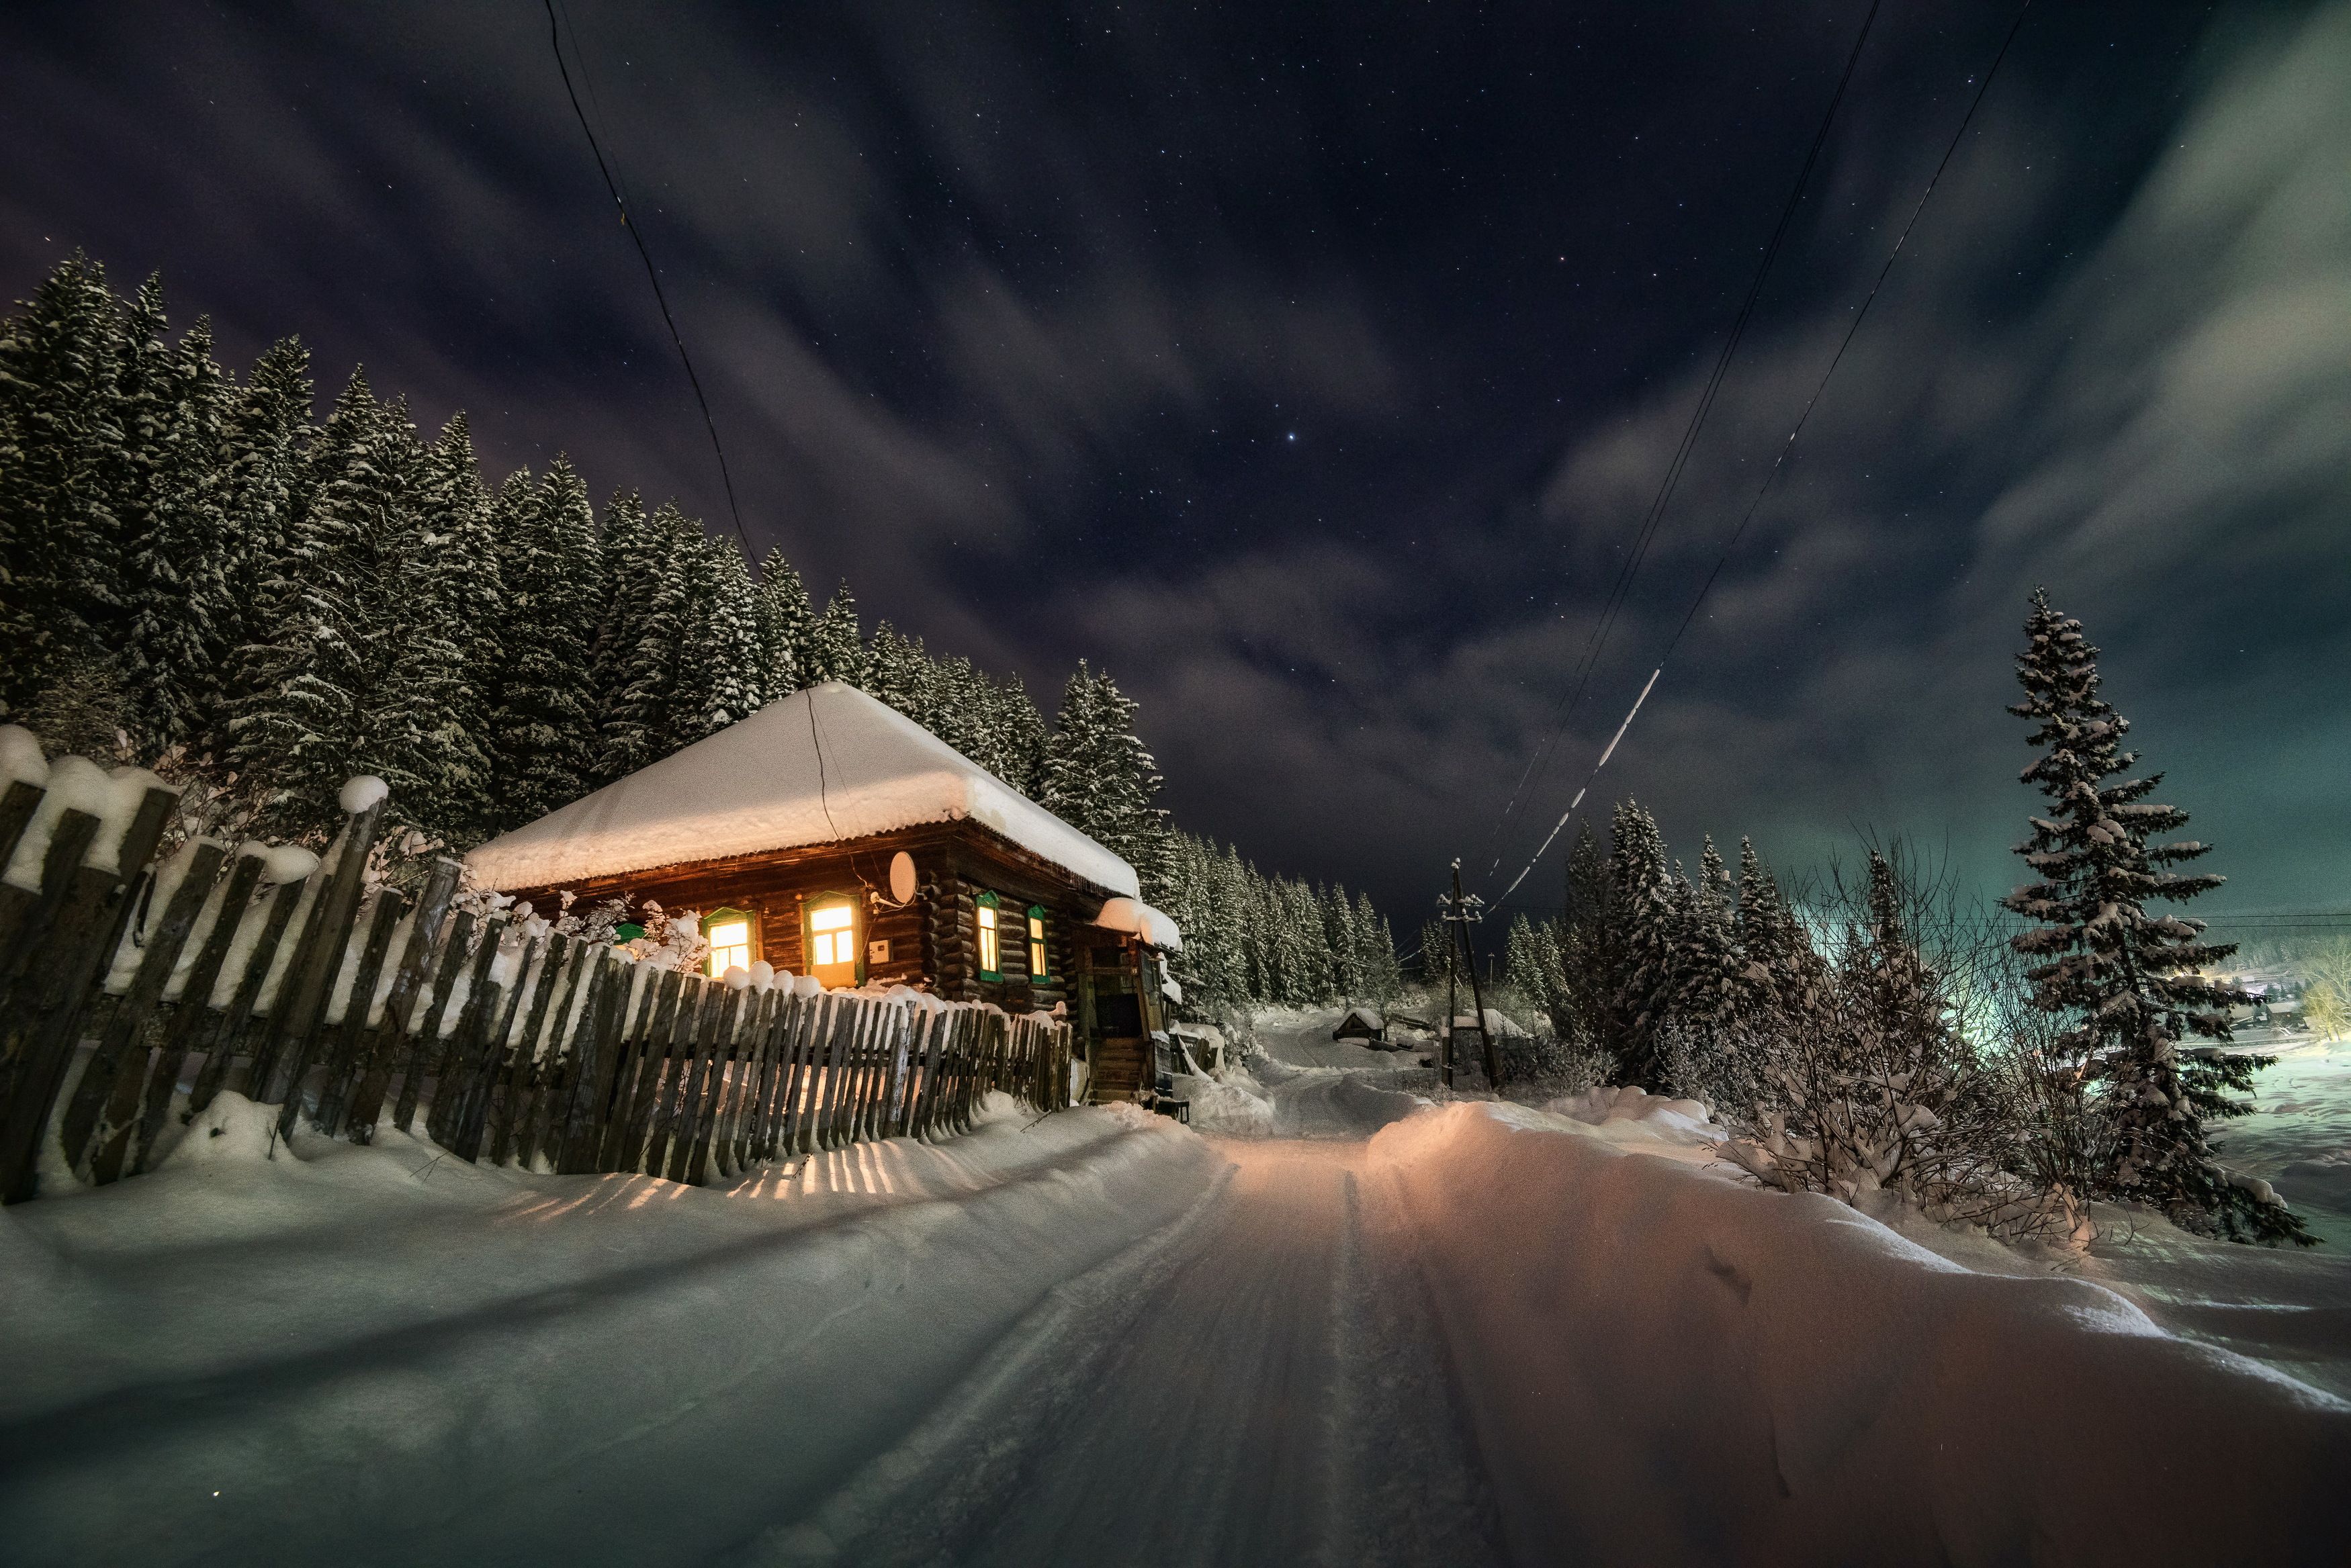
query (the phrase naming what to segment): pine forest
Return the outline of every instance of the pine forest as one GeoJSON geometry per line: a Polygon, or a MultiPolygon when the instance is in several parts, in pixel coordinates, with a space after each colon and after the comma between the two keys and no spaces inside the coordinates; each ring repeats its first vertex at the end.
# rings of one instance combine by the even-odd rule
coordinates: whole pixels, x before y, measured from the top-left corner
{"type": "Polygon", "coordinates": [[[0,327],[0,624],[13,654],[0,672],[0,718],[30,728],[52,749],[154,767],[212,815],[201,828],[322,843],[337,820],[337,789],[357,773],[384,778],[412,849],[466,848],[701,739],[780,697],[831,679],[885,701],[1137,867],[1145,897],[1208,938],[1180,956],[1178,976],[1205,1008],[1386,998],[1402,983],[1388,926],[1363,895],[1280,878],[1173,826],[1155,802],[1162,776],[1137,732],[1136,705],[1108,673],[1080,662],[1050,722],[1017,675],[999,679],[882,620],[868,632],[846,582],[820,607],[779,549],[753,568],[734,539],[624,488],[598,507],[569,461],[486,480],[461,410],[429,439],[357,369],[319,421],[308,351],[291,337],[275,344],[240,378],[217,362],[206,320],[172,336],[160,276],[119,298],[99,264],[77,254],[0,327]]]}

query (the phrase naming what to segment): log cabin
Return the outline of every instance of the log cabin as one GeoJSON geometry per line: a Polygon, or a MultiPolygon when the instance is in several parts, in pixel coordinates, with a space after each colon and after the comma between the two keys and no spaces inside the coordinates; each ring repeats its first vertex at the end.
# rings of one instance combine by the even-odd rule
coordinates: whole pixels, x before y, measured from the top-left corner
{"type": "Polygon", "coordinates": [[[771,703],[738,722],[478,847],[466,859],[477,882],[551,913],[566,893],[574,910],[613,900],[697,912],[713,975],[760,961],[832,988],[906,986],[1019,1012],[1059,1010],[1072,1023],[1086,1099],[1128,1099],[1156,1090],[1170,996],[1163,958],[1182,946],[1175,922],[1141,901],[1134,867],[885,704],[842,682],[826,682],[771,703]]]}

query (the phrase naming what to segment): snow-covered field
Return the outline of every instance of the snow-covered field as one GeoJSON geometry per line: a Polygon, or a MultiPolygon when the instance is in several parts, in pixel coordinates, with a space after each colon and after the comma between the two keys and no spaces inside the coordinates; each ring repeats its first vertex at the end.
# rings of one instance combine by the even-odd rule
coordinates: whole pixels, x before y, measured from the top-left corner
{"type": "Polygon", "coordinates": [[[933,1147],[899,1140],[816,1158],[726,1191],[475,1168],[407,1138],[270,1150],[264,1117],[226,1097],[154,1176],[0,1214],[0,1508],[11,1562],[687,1563],[2340,1562],[2351,1540],[2351,1407],[2321,1390],[2351,1364],[2349,1272],[2337,1259],[2207,1248],[2162,1227],[2102,1243],[2088,1259],[2032,1255],[1753,1188],[1717,1163],[1698,1106],[1610,1091],[1537,1106],[1426,1102],[1416,1057],[1329,1042],[1330,1017],[1263,1018],[1250,1069],[1191,1085],[1196,1130],[1120,1108],[1034,1118],[1002,1100],[975,1133],[933,1147]]]}

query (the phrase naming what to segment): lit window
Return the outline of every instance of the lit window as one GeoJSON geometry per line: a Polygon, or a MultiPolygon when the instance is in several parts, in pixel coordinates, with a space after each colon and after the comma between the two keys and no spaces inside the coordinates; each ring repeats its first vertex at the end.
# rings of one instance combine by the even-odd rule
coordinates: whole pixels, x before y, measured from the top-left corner
{"type": "Polygon", "coordinates": [[[1040,907],[1031,906],[1028,911],[1027,921],[1029,971],[1032,983],[1042,983],[1050,978],[1045,933],[1045,910],[1040,907]]]}
{"type": "Polygon", "coordinates": [[[999,915],[998,901],[993,893],[981,893],[977,900],[977,919],[980,976],[984,980],[993,981],[1001,979],[999,915]]]}
{"type": "Polygon", "coordinates": [[[812,941],[810,963],[812,969],[855,963],[855,939],[853,909],[846,904],[834,904],[815,909],[809,918],[812,941]]]}
{"type": "Polygon", "coordinates": [[[730,966],[748,967],[752,958],[752,921],[747,913],[733,910],[720,910],[704,922],[704,931],[709,944],[707,972],[714,977],[722,976],[730,966]]]}

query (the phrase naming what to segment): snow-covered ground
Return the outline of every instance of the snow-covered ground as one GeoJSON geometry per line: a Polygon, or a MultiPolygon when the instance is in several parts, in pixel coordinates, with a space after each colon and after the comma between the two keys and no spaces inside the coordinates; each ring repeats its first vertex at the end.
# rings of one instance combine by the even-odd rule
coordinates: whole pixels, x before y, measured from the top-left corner
{"type": "Polygon", "coordinates": [[[1331,1014],[1261,1018],[1249,1067],[1190,1087],[1196,1130],[1121,1108],[1036,1118],[1000,1100],[975,1133],[932,1147],[901,1140],[807,1159],[727,1191],[475,1168],[408,1138],[270,1150],[266,1117],[226,1097],[155,1175],[0,1214],[0,1507],[11,1562],[1226,1563],[1591,1562],[2339,1562],[2351,1536],[2351,1407],[2317,1389],[2347,1364],[2342,1265],[2145,1231],[2082,1258],[2027,1256],[1978,1239],[1895,1231],[1826,1199],[1759,1191],[1721,1167],[1697,1106],[1609,1091],[1537,1106],[1426,1102],[1417,1057],[1330,1042],[1331,1014]]]}

